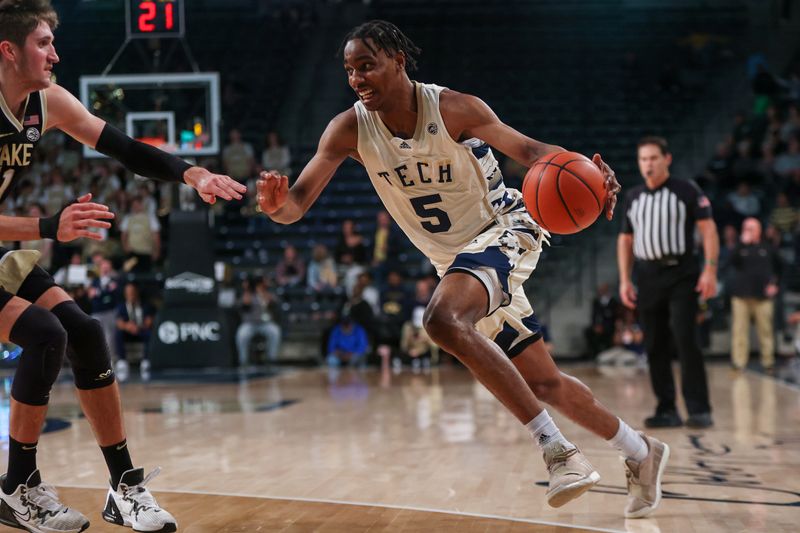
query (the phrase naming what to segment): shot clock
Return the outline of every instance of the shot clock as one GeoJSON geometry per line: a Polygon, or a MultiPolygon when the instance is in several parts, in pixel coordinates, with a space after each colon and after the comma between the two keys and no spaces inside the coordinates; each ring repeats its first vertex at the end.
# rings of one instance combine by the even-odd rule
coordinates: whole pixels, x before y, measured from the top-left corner
{"type": "Polygon", "coordinates": [[[126,0],[127,35],[129,39],[140,38],[155,38],[184,37],[184,0],[126,0]]]}

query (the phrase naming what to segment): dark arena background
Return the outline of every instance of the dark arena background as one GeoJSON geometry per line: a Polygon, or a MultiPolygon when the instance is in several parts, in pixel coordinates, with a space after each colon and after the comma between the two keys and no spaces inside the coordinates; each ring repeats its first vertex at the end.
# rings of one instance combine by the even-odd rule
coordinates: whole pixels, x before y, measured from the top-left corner
{"type": "MultiPolygon", "coordinates": [[[[705,531],[797,532],[800,497],[800,1],[791,0],[52,0],[61,22],[55,33],[55,80],[94,113],[132,136],[248,185],[244,199],[205,205],[190,187],[148,180],[54,129],[42,137],[29,169],[2,206],[2,215],[47,216],[86,191],[117,215],[104,240],[5,242],[6,247],[40,250],[40,263],[85,311],[106,325],[134,464],[164,470],[149,487],[186,533],[249,532],[607,531],[644,533],[705,531]],[[307,214],[291,225],[275,223],[257,209],[256,182],[261,170],[277,170],[295,183],[331,119],[359,99],[349,86],[339,47],[348,30],[373,18],[391,21],[422,49],[410,78],[478,96],[508,125],[537,140],[590,156],[600,153],[623,185],[615,215],[573,235],[553,235],[524,287],[558,368],[588,384],[601,404],[639,430],[656,407],[639,315],[620,303],[617,243],[627,210],[626,193],[644,182],[637,161],[637,142],[648,135],[665,137],[672,154],[671,179],[694,180],[709,201],[720,240],[717,295],[699,303],[695,328],[706,366],[714,426],[647,429],[672,448],[659,509],[646,519],[625,519],[626,477],[616,449],[549,407],[562,432],[590,459],[603,478],[589,492],[562,508],[547,506],[548,473],[526,428],[451,354],[427,337],[423,314],[440,280],[426,255],[415,248],[385,210],[362,164],[346,159],[307,214]],[[750,318],[733,321],[741,278],[737,260],[743,224],[752,217],[763,226],[761,239],[775,254],[771,316],[750,328],[750,318]],[[354,328],[364,333],[351,361],[337,356],[337,343],[354,328]],[[732,359],[733,346],[749,339],[744,362],[732,359]],[[772,339],[775,363],[761,357],[761,344],[772,339]]],[[[74,391],[70,367],[66,362],[52,395],[37,460],[44,480],[93,522],[89,531],[124,531],[101,518],[109,475],[74,391]]],[[[0,349],[0,461],[7,461],[12,379],[25,350],[5,341],[0,349]]],[[[494,149],[506,187],[520,190],[527,168],[494,149]]],[[[670,340],[678,391],[681,385],[676,338],[670,340]]],[[[435,221],[438,209],[421,212],[435,221]]]]}

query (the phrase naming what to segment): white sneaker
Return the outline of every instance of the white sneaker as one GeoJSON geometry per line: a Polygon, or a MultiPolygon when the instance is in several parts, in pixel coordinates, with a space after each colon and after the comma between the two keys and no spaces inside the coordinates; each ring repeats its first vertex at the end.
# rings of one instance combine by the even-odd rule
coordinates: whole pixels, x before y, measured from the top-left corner
{"type": "Polygon", "coordinates": [[[119,359],[116,363],[115,368],[116,379],[121,383],[127,381],[129,377],[129,365],[127,361],[123,359],[119,359]]]}
{"type": "MultiPolygon", "coordinates": [[[[25,484],[19,485],[13,494],[8,495],[0,488],[0,523],[16,528],[26,530],[33,533],[54,533],[58,532],[77,533],[86,530],[90,524],[87,518],[79,512],[66,506],[59,501],[55,487],[42,483],[38,469],[29,476],[25,484]]],[[[0,484],[5,482],[5,473],[0,479],[0,484]]]]}
{"type": "Polygon", "coordinates": [[[140,375],[142,382],[146,382],[150,381],[151,377],[150,366],[150,361],[147,359],[143,359],[140,364],[140,375]]]}
{"type": "Polygon", "coordinates": [[[160,468],[157,468],[145,477],[143,468],[127,470],[123,475],[117,487],[109,489],[105,508],[102,513],[103,518],[107,521],[115,524],[133,528],[136,532],[147,532],[168,533],[177,531],[177,524],[175,518],[168,512],[160,508],[152,494],[144,485],[160,473],[160,468]]]}

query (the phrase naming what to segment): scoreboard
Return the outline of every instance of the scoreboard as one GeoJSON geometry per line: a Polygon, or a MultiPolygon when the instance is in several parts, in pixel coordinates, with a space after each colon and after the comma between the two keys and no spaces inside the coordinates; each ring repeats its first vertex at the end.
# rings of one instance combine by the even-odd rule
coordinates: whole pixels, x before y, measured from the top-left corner
{"type": "Polygon", "coordinates": [[[126,0],[127,35],[129,39],[140,38],[147,38],[184,37],[184,0],[126,0]]]}

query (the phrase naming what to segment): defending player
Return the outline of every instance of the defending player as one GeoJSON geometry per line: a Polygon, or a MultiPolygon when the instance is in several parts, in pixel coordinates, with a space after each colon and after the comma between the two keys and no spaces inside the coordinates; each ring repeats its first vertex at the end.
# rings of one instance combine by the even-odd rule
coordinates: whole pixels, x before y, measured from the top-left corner
{"type": "MultiPolygon", "coordinates": [[[[670,452],[664,443],[636,432],[608,411],[580,381],[559,371],[542,341],[540,327],[521,286],[534,270],[547,235],[528,215],[519,192],[505,187],[490,145],[529,168],[544,154],[563,149],[530,139],[501,122],[484,102],[472,96],[437,86],[410,81],[406,70],[413,70],[419,49],[395,26],[385,21],[371,21],[353,29],[343,40],[342,51],[349,84],[359,97],[353,108],[334,117],[323,134],[317,152],[289,191],[287,178],[275,172],[263,173],[257,184],[259,208],[277,222],[288,224],[299,220],[312,205],[345,158],[351,157],[363,163],[383,204],[415,245],[429,257],[442,278],[425,313],[425,329],[437,344],[460,359],[481,382],[527,427],[543,453],[550,475],[548,503],[556,508],[581,495],[599,480],[599,475],[575,446],[562,435],[540,402],[547,403],[620,450],[626,459],[630,493],[624,516],[642,517],[656,509],[661,497],[660,480],[670,452]]],[[[611,219],[619,186],[610,168],[595,154],[594,161],[607,176],[607,217],[611,219]]]]}
{"type": "MultiPolygon", "coordinates": [[[[86,315],[44,270],[36,266],[37,252],[0,250],[0,339],[24,347],[11,389],[8,472],[3,476],[0,497],[0,523],[34,532],[76,532],[85,530],[90,523],[80,512],[62,505],[52,487],[43,483],[36,465],[37,444],[46,414],[50,388],[58,376],[65,354],[71,361],[80,403],[109,467],[111,479],[103,517],[112,523],[133,527],[136,531],[171,532],[178,529],[174,518],[159,506],[145,485],[157,471],[145,477],[143,469],[133,467],[126,440],[118,388],[111,366],[109,350],[99,321],[86,315]]],[[[44,132],[57,127],[79,141],[113,157],[138,174],[168,181],[184,182],[196,189],[205,202],[213,203],[216,198],[239,199],[246,188],[231,179],[188,164],[178,158],[133,140],[87,111],[69,92],[51,82],[51,70],[59,60],[53,44],[53,32],[59,20],[48,0],[0,0],[0,203],[9,194],[19,174],[30,164],[33,150],[44,132]]],[[[90,228],[108,228],[112,215],[106,206],[90,202],[91,195],[85,195],[53,217],[40,219],[0,216],[0,241],[22,241],[50,238],[65,242],[82,237],[99,239],[90,228]]]]}

